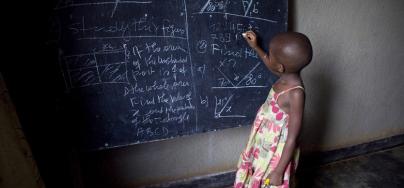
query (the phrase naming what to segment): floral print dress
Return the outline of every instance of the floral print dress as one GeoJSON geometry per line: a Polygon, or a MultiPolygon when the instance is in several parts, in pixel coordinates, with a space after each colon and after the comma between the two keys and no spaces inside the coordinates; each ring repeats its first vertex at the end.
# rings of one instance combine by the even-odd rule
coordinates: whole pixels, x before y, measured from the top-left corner
{"type": "MultiPolygon", "coordinates": [[[[247,145],[244,151],[241,153],[239,161],[237,165],[238,168],[234,185],[234,188],[261,188],[265,187],[263,181],[276,167],[280,160],[282,152],[286,142],[288,131],[288,122],[289,116],[281,109],[277,103],[277,99],[283,94],[295,88],[304,89],[300,86],[296,86],[283,91],[278,94],[272,89],[271,89],[265,102],[258,111],[253,125],[251,131],[247,145]]],[[[269,186],[272,188],[288,188],[289,186],[291,171],[296,169],[300,150],[296,149],[294,156],[288,165],[285,171],[283,184],[279,186],[269,186]]]]}

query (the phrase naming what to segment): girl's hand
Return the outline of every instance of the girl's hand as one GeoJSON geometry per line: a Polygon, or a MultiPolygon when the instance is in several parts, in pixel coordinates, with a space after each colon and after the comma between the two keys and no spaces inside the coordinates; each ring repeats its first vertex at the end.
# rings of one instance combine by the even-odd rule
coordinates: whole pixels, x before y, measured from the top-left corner
{"type": "Polygon", "coordinates": [[[278,171],[274,171],[270,173],[268,177],[270,180],[270,185],[278,186],[283,184],[283,173],[277,172],[278,171]]]}
{"type": "Polygon", "coordinates": [[[256,34],[252,31],[248,31],[242,34],[242,35],[247,42],[250,47],[254,49],[256,49],[258,47],[257,43],[257,39],[256,34]]]}

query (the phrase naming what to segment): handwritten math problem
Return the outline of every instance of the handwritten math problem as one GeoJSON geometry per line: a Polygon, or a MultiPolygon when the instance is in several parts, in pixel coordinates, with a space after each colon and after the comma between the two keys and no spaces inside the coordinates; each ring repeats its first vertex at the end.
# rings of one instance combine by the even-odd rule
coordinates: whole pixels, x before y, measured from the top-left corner
{"type": "Polygon", "coordinates": [[[88,116],[85,121],[77,120],[81,126],[86,126],[85,130],[91,130],[85,139],[84,147],[90,149],[98,149],[122,146],[208,131],[247,125],[253,120],[255,111],[265,98],[271,84],[275,78],[267,70],[255,52],[245,42],[241,34],[250,29],[269,36],[286,30],[287,2],[281,1],[246,0],[188,0],[96,1],[60,0],[54,9],[55,15],[55,24],[59,26],[58,34],[60,67],[65,81],[67,93],[73,97],[72,109],[86,105],[88,116]]]}

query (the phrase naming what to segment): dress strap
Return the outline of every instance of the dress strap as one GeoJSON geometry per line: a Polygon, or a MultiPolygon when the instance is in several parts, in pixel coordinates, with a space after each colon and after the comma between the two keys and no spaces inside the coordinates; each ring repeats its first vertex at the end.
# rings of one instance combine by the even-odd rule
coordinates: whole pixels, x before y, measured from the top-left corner
{"type": "Polygon", "coordinates": [[[298,88],[303,90],[304,92],[304,88],[301,86],[294,86],[296,87],[292,87],[283,91],[280,92],[276,97],[275,101],[277,102],[278,98],[282,95],[291,90],[296,89],[298,88]]]}

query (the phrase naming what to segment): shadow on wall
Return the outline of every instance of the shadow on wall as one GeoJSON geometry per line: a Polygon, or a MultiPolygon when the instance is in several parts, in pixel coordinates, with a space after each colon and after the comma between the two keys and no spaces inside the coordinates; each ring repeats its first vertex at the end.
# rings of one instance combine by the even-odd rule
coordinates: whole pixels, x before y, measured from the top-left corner
{"type": "MultiPolygon", "coordinates": [[[[303,129],[301,135],[301,146],[305,152],[317,151],[324,142],[327,126],[330,119],[330,111],[336,86],[335,82],[338,80],[337,70],[338,52],[332,51],[326,47],[333,42],[331,41],[327,41],[329,38],[325,32],[322,36],[314,36],[317,38],[310,37],[310,33],[304,33],[310,38],[313,48],[313,58],[311,63],[307,68],[303,70],[303,79],[305,84],[306,96],[305,113],[304,118],[303,129]]],[[[296,29],[296,0],[289,0],[288,24],[288,30],[291,31],[302,32],[297,30],[296,29]]]]}
{"type": "MultiPolygon", "coordinates": [[[[326,141],[329,132],[332,115],[331,109],[333,108],[337,87],[336,83],[338,79],[338,75],[336,71],[338,60],[338,53],[332,52],[329,50],[317,47],[318,52],[314,51],[315,57],[308,69],[311,69],[308,74],[304,76],[306,89],[306,98],[305,113],[302,132],[300,136],[302,152],[297,173],[298,187],[314,187],[317,172],[315,168],[314,168],[322,163],[320,152],[322,147],[326,141]]],[[[326,40],[322,40],[321,43],[328,44],[326,40]]],[[[316,44],[320,46],[327,46],[320,44],[316,44]]]]}
{"type": "MultiPolygon", "coordinates": [[[[306,98],[306,102],[310,104],[306,104],[306,111],[304,120],[303,125],[303,132],[301,137],[302,147],[304,151],[310,152],[314,152],[319,150],[325,141],[326,137],[327,128],[329,128],[331,103],[335,89],[332,80],[331,76],[336,76],[328,74],[324,72],[318,72],[310,75],[306,82],[308,86],[307,92],[312,92],[307,94],[311,98],[306,98]]],[[[318,59],[315,63],[319,63],[324,62],[324,60],[318,59]]]]}
{"type": "MultiPolygon", "coordinates": [[[[305,33],[310,39],[313,46],[313,59],[311,63],[303,72],[303,77],[305,85],[306,97],[305,112],[302,132],[300,137],[302,152],[296,176],[297,180],[297,187],[313,187],[316,179],[314,166],[318,165],[318,158],[314,157],[320,151],[321,147],[325,142],[327,138],[327,133],[329,128],[329,123],[332,117],[331,112],[335,95],[337,86],[336,83],[338,79],[337,69],[339,53],[339,50],[335,51],[334,47],[332,53],[329,47],[332,42],[328,40],[327,33],[324,33],[319,36],[314,36],[310,37],[310,33],[305,33]]],[[[296,27],[296,0],[289,0],[288,25],[288,30],[300,32],[296,27]]]]}
{"type": "Polygon", "coordinates": [[[294,31],[296,22],[295,23],[296,17],[295,19],[296,9],[296,5],[295,1],[297,0],[288,0],[288,26],[287,30],[290,31],[294,31]]]}
{"type": "Polygon", "coordinates": [[[336,70],[334,69],[337,59],[336,54],[324,53],[312,60],[312,65],[307,68],[314,68],[314,71],[305,76],[306,96],[305,115],[303,124],[303,128],[301,136],[301,144],[302,152],[297,173],[298,187],[310,187],[314,186],[316,177],[312,167],[317,166],[321,160],[316,157],[320,151],[321,147],[327,138],[327,133],[329,128],[331,115],[332,102],[336,89],[335,83],[337,75],[333,74],[330,74],[330,70],[336,70]]]}
{"type": "Polygon", "coordinates": [[[333,102],[336,91],[336,81],[338,76],[335,73],[331,74],[332,70],[335,70],[335,66],[337,57],[333,54],[329,53],[324,53],[320,55],[312,62],[314,71],[305,76],[306,86],[306,98],[305,115],[303,125],[303,130],[301,136],[301,147],[304,152],[302,158],[305,160],[306,155],[311,155],[315,152],[320,152],[327,138],[328,129],[330,129],[330,122],[332,117],[331,110],[333,107],[333,102]]]}

